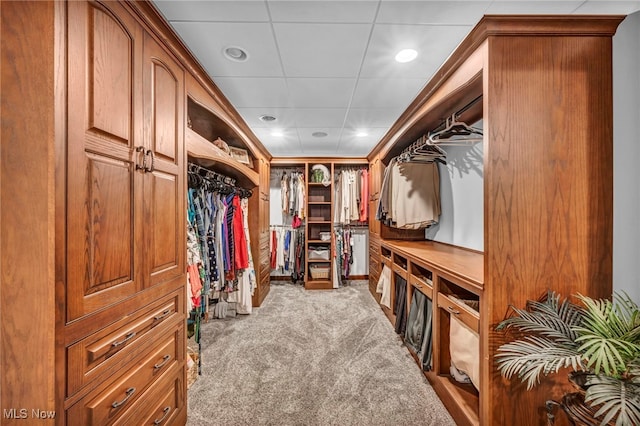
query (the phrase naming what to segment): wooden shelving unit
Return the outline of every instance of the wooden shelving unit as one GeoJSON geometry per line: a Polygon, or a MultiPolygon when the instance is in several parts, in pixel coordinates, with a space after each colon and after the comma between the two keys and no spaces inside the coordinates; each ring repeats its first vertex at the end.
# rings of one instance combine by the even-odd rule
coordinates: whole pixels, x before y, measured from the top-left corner
{"type": "MultiPolygon", "coordinates": [[[[517,380],[507,381],[496,371],[495,351],[506,338],[494,328],[507,315],[509,305],[524,306],[527,300],[537,300],[550,289],[567,296],[578,293],[594,298],[612,297],[612,110],[611,39],[623,16],[485,16],[443,65],[369,155],[373,207],[379,197],[385,165],[419,137],[439,126],[443,119],[464,110],[456,118],[467,123],[483,120],[483,229],[484,251],[480,253],[444,244],[394,240],[414,238],[411,234],[394,233],[374,221],[370,221],[370,243],[375,282],[384,264],[392,268],[393,274],[408,275],[408,302],[413,291],[421,291],[433,301],[433,371],[425,374],[459,425],[534,425],[546,423],[545,401],[558,398],[571,387],[565,378],[548,377],[530,391],[517,380]],[[479,334],[479,369],[478,388],[453,382],[448,371],[451,360],[449,334],[452,314],[479,334]],[[469,299],[479,307],[472,310],[463,299],[469,299]],[[408,266],[402,265],[401,258],[408,260],[408,266]]],[[[383,309],[394,322],[393,310],[383,309]]],[[[374,281],[369,285],[377,300],[374,281]]]]}

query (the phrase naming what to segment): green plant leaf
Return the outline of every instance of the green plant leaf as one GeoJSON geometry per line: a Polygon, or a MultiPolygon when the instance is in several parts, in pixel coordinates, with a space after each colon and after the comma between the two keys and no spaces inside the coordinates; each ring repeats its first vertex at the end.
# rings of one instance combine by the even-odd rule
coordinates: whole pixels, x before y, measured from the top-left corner
{"type": "Polygon", "coordinates": [[[519,309],[513,306],[509,306],[513,312],[513,316],[501,322],[496,328],[498,330],[513,328],[524,333],[545,336],[557,340],[564,345],[575,346],[575,340],[578,336],[573,327],[580,325],[582,317],[581,308],[571,303],[566,299],[562,302],[559,301],[559,296],[553,292],[549,292],[543,301],[529,301],[527,304],[527,309],[519,309]]]}
{"type": "Polygon", "coordinates": [[[624,380],[620,380],[612,377],[599,375],[600,376],[592,376],[586,381],[587,388],[585,396],[585,402],[594,409],[598,408],[594,417],[602,417],[601,425],[604,425],[616,418],[616,425],[625,425],[627,426],[640,424],[640,386],[624,380]]]}
{"type": "Polygon", "coordinates": [[[571,367],[574,371],[586,369],[581,361],[581,354],[572,347],[560,347],[557,343],[545,337],[528,336],[523,339],[514,341],[500,346],[495,357],[498,368],[502,375],[509,378],[515,375],[527,384],[527,389],[533,388],[540,380],[540,375],[546,375],[552,372],[557,373],[560,368],[571,367]]]}

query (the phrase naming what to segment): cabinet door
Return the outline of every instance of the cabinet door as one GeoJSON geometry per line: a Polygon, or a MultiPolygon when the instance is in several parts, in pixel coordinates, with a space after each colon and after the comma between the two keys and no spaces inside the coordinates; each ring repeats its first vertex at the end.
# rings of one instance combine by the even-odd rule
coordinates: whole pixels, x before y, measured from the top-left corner
{"type": "MultiPolygon", "coordinates": [[[[143,82],[144,104],[144,131],[147,153],[147,165],[152,171],[145,173],[144,189],[145,251],[145,286],[152,286],[172,279],[181,278],[186,270],[185,262],[186,252],[185,216],[184,159],[184,72],[174,59],[159,45],[151,35],[145,33],[144,43],[143,82]]],[[[181,279],[175,285],[184,285],[181,279]]]]}
{"type": "Polygon", "coordinates": [[[141,253],[142,219],[141,213],[143,174],[135,168],[141,158],[135,147],[143,144],[141,131],[142,109],[139,88],[142,29],[118,3],[109,3],[109,9],[96,3],[80,2],[68,2],[68,107],[66,164],[60,166],[66,170],[66,195],[67,277],[66,321],[71,321],[124,299],[142,289],[141,253]]]}

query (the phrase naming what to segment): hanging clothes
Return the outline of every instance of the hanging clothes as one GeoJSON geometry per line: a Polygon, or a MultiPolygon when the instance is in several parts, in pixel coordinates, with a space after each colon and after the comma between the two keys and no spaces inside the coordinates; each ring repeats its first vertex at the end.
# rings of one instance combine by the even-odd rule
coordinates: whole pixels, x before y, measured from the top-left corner
{"type": "Polygon", "coordinates": [[[404,336],[407,323],[407,312],[406,308],[407,298],[407,281],[396,273],[395,278],[395,297],[394,314],[396,315],[395,330],[397,334],[404,336]]]}
{"type": "Polygon", "coordinates": [[[360,170],[346,169],[337,173],[335,182],[334,223],[345,224],[350,224],[354,222],[368,222],[368,172],[365,168],[360,170]]]}
{"type": "Polygon", "coordinates": [[[398,162],[394,157],[386,169],[380,193],[376,218],[390,226],[402,229],[421,229],[438,223],[441,210],[440,202],[439,171],[438,166],[435,162],[427,163],[398,162]]]}
{"type": "MultiPolygon", "coordinates": [[[[215,181],[192,172],[190,164],[189,175],[189,189],[187,193],[187,245],[188,287],[191,297],[190,308],[202,306],[202,300],[218,299],[219,303],[228,300],[237,300],[242,313],[250,313],[250,307],[246,306],[256,285],[255,271],[250,251],[250,238],[248,226],[248,199],[250,192],[221,182],[215,181]],[[234,294],[240,290],[239,284],[243,284],[243,294],[234,294]],[[221,292],[227,293],[228,297],[221,298],[221,292]],[[194,296],[196,291],[200,292],[199,297],[194,296]]],[[[203,308],[208,310],[208,304],[204,304],[203,308]]]]}
{"type": "Polygon", "coordinates": [[[405,343],[417,356],[424,371],[431,370],[432,350],[432,321],[433,307],[432,302],[428,297],[418,290],[414,290],[413,294],[406,326],[405,339],[405,343]]]}
{"type": "Polygon", "coordinates": [[[296,228],[286,225],[272,225],[270,228],[270,249],[271,269],[279,271],[281,273],[286,273],[291,276],[294,282],[303,279],[304,275],[304,259],[305,231],[301,228],[296,228]]]}
{"type": "Polygon", "coordinates": [[[306,187],[304,179],[304,173],[300,172],[288,172],[283,172],[280,180],[281,198],[281,210],[285,218],[288,218],[284,222],[289,223],[293,223],[293,218],[298,218],[301,222],[306,216],[306,212],[305,208],[306,204],[306,187]]]}

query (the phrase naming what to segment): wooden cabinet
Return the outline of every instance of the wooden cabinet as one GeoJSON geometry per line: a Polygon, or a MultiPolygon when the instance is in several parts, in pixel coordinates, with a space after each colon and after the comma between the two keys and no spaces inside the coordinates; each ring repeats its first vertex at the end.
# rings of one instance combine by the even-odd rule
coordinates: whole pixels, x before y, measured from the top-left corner
{"type": "MultiPolygon", "coordinates": [[[[223,136],[236,135],[267,161],[271,158],[151,3],[123,1],[75,1],[71,2],[9,2],[1,6],[2,62],[2,182],[11,182],[2,189],[2,262],[1,303],[0,386],[3,408],[28,407],[56,413],[55,424],[145,424],[181,425],[186,423],[185,336],[186,303],[185,278],[185,182],[186,168],[185,135],[203,139],[186,127],[187,81],[191,92],[209,96],[220,116],[210,130],[223,129],[223,136]]],[[[256,187],[258,173],[244,164],[214,156],[211,163],[239,173],[244,182],[256,187]]],[[[2,425],[23,423],[18,419],[3,418],[2,425]]],[[[263,247],[253,227],[256,248],[263,247]]]]}
{"type": "MultiPolygon", "coordinates": [[[[125,413],[144,391],[153,387],[158,377],[167,374],[184,384],[185,337],[184,332],[185,304],[184,295],[186,244],[185,226],[184,72],[182,67],[124,5],[119,3],[69,2],[67,8],[69,27],[67,43],[68,133],[60,178],[65,182],[66,203],[60,229],[66,229],[66,284],[59,294],[63,341],[66,354],[66,377],[58,380],[66,383],[64,406],[70,406],[60,420],[72,424],[110,424],[125,413]],[[151,342],[164,342],[161,346],[150,348],[151,342]],[[165,341],[161,334],[170,333],[165,341]],[[114,385],[106,385],[114,377],[114,385]],[[162,368],[155,368],[163,359],[162,368]]],[[[182,402],[175,412],[175,419],[186,417],[182,402]]]]}
{"type": "MultiPolygon", "coordinates": [[[[550,289],[565,295],[580,293],[594,298],[612,297],[612,110],[611,39],[622,16],[485,16],[416,98],[368,157],[373,166],[379,158],[383,165],[455,112],[459,120],[470,123],[483,119],[484,248],[479,272],[473,272],[474,256],[461,253],[448,258],[445,244],[435,251],[419,248],[434,243],[418,242],[408,250],[410,242],[387,241],[392,235],[383,224],[380,228],[382,263],[386,246],[433,269],[434,333],[434,371],[428,378],[459,424],[504,425],[529,425],[546,423],[544,401],[558,397],[568,388],[566,380],[549,378],[529,392],[518,381],[506,382],[495,368],[496,349],[505,338],[493,328],[507,315],[509,305],[524,306],[527,300],[536,300],[550,289]],[[448,328],[454,316],[479,334],[479,383],[477,391],[460,386],[450,380],[448,328]],[[468,309],[462,299],[471,299],[479,308],[468,309]]],[[[393,238],[410,238],[396,233],[393,238]]]]}
{"type": "Polygon", "coordinates": [[[269,189],[270,181],[270,167],[269,160],[265,157],[260,157],[259,176],[259,185],[253,197],[257,197],[257,203],[254,203],[257,212],[253,221],[254,225],[258,235],[257,239],[258,243],[253,251],[254,263],[256,274],[257,287],[253,296],[253,306],[260,306],[269,292],[270,288],[269,229],[270,193],[269,189]]]}

